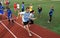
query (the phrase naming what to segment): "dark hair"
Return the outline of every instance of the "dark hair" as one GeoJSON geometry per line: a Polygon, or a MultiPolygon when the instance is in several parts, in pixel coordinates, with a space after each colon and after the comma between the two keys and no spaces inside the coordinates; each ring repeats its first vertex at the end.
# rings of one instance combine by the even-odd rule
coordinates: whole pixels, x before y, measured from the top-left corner
{"type": "Polygon", "coordinates": [[[7,5],[6,9],[10,9],[7,5]]]}
{"type": "Polygon", "coordinates": [[[33,13],[35,11],[33,10],[29,13],[33,13]]]}
{"type": "Polygon", "coordinates": [[[24,4],[24,2],[21,3],[24,4]]]}
{"type": "Polygon", "coordinates": [[[26,9],[29,9],[29,7],[26,7],[26,9]]]}
{"type": "Polygon", "coordinates": [[[2,6],[1,2],[0,1],[0,6],[2,6]]]}

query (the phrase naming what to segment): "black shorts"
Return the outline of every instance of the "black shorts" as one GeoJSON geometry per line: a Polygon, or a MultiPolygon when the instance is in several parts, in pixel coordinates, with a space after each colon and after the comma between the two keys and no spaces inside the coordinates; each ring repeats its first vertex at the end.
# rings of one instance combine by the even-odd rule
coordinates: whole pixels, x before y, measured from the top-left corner
{"type": "Polygon", "coordinates": [[[30,19],[29,22],[29,24],[34,24],[34,21],[30,19]]]}
{"type": "Polygon", "coordinates": [[[30,22],[28,20],[27,22],[23,22],[24,25],[26,25],[30,22]]]}
{"type": "Polygon", "coordinates": [[[22,13],[24,11],[23,7],[22,9],[22,13]]]}

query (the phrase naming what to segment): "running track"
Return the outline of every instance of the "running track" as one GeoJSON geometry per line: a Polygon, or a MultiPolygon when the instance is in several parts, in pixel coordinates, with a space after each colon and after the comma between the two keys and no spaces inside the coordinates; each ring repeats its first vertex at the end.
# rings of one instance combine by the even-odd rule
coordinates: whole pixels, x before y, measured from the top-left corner
{"type": "Polygon", "coordinates": [[[21,17],[18,18],[20,19],[15,18],[17,17],[13,15],[13,19],[14,17],[15,19],[14,23],[11,22],[9,25],[7,18],[6,20],[6,16],[1,17],[3,18],[0,22],[0,38],[60,38],[60,35],[57,34],[51,31],[41,27],[38,25],[34,24],[30,27],[29,27],[31,31],[31,33],[34,35],[31,37],[29,37],[27,32],[26,29],[23,28],[23,25],[21,21],[21,17]]]}

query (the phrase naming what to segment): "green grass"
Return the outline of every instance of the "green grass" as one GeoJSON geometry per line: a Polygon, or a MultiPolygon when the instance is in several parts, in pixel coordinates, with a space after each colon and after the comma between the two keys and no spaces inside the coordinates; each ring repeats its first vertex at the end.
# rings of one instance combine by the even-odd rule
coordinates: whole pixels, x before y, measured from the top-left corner
{"type": "Polygon", "coordinates": [[[25,7],[29,6],[31,2],[33,5],[33,9],[36,11],[35,16],[38,17],[37,8],[38,5],[41,5],[43,9],[43,11],[40,18],[38,18],[35,20],[35,24],[37,24],[45,28],[52,30],[52,31],[58,33],[56,34],[60,34],[60,1],[56,1],[44,0],[43,1],[35,0],[10,0],[11,5],[10,3],[10,5],[11,9],[16,16],[17,14],[18,13],[14,13],[13,6],[14,1],[15,2],[19,2],[21,8],[21,5],[22,1],[26,2],[25,3],[25,7]],[[49,11],[50,9],[50,5],[54,4],[52,5],[54,5],[54,9],[55,9],[53,16],[53,19],[51,23],[49,25],[47,22],[49,17],[48,16],[49,11]]]}

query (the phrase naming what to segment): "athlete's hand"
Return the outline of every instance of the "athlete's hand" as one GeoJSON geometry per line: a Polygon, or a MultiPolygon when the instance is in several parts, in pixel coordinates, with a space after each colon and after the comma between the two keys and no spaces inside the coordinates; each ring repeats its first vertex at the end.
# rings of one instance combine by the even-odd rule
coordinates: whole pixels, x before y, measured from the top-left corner
{"type": "Polygon", "coordinates": [[[34,21],[36,18],[33,18],[34,21]]]}

